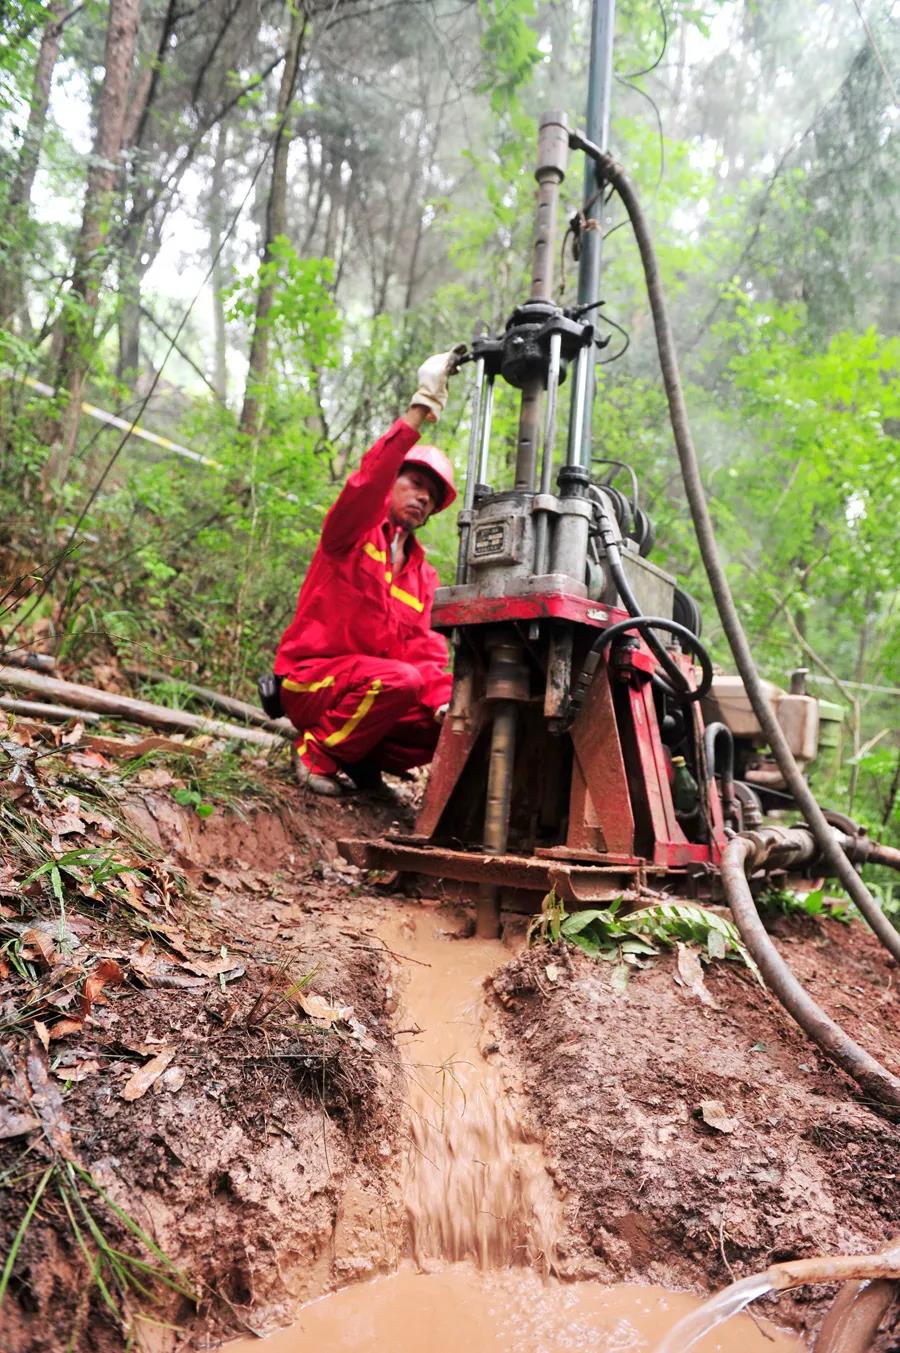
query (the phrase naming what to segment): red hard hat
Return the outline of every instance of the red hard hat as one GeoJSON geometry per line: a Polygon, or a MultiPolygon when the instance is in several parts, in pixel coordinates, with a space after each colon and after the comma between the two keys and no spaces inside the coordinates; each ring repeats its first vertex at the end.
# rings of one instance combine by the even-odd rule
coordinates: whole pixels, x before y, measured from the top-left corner
{"type": "Polygon", "coordinates": [[[401,472],[406,465],[418,466],[428,471],[441,485],[443,492],[442,500],[438,504],[434,511],[441,511],[450,506],[458,494],[454,482],[452,465],[446,455],[437,446],[420,444],[413,447],[407,455],[401,468],[401,472]]]}

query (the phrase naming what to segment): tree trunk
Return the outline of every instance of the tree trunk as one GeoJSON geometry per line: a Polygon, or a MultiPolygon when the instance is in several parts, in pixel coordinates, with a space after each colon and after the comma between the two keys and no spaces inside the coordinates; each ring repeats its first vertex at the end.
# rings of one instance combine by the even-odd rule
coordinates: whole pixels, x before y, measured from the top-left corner
{"type": "MultiPolygon", "coordinates": [[[[266,211],[264,244],[260,267],[265,269],[272,259],[272,244],[277,237],[286,233],[287,166],[292,134],[289,128],[289,109],[294,96],[306,24],[306,12],[299,3],[292,2],[290,27],[285,54],[285,61],[276,110],[277,117],[270,188],[266,211]]],[[[258,394],[268,375],[269,349],[268,319],[275,293],[275,282],[265,277],[259,288],[243,406],[239,426],[240,433],[250,437],[257,435],[259,421],[258,394]]]]}
{"type": "Polygon", "coordinates": [[[224,403],[227,399],[227,358],[225,316],[223,293],[226,283],[225,269],[220,251],[225,225],[225,183],[224,168],[227,158],[228,131],[226,125],[220,122],[217,129],[209,197],[208,216],[209,243],[212,266],[212,293],[214,336],[214,363],[213,386],[224,403]]]}
{"type": "MultiPolygon", "coordinates": [[[[53,72],[58,54],[63,24],[68,7],[67,0],[51,0],[48,9],[48,19],[43,31],[33,78],[28,122],[19,156],[17,168],[11,184],[7,203],[8,223],[20,237],[23,251],[27,246],[21,235],[28,221],[31,194],[42,145],[53,72]]],[[[0,272],[0,323],[6,323],[20,308],[23,292],[24,259],[12,259],[0,272]]]]}
{"type": "Polygon", "coordinates": [[[70,294],[62,319],[62,346],[56,387],[68,397],[61,416],[49,428],[50,440],[57,443],[48,466],[48,479],[64,481],[77,442],[84,380],[90,356],[99,291],[108,260],[104,247],[117,187],[133,55],[140,16],[140,0],[110,0],[105,52],[105,77],[101,93],[98,123],[88,174],[81,228],[76,246],[70,294]]]}
{"type": "Polygon", "coordinates": [[[138,161],[178,17],[177,0],[168,0],[154,56],[145,66],[129,94],[122,135],[123,161],[130,160],[134,187],[131,203],[127,211],[118,261],[118,288],[120,299],[118,322],[118,344],[117,379],[135,383],[140,369],[143,278],[157,251],[148,252],[145,245],[148,217],[147,209],[148,189],[142,183],[146,171],[142,171],[138,161]]]}

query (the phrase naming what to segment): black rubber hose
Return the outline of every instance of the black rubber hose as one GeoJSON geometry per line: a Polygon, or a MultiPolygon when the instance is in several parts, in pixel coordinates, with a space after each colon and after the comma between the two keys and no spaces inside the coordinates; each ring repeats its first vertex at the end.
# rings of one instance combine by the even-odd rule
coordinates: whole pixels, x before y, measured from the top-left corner
{"type": "Polygon", "coordinates": [[[721,770],[721,800],[725,817],[734,820],[739,810],[735,800],[734,781],[734,740],[730,729],[722,722],[712,722],[704,728],[704,748],[708,777],[713,781],[720,759],[723,763],[721,770]],[[720,751],[724,747],[724,756],[720,757],[720,751]]]}
{"type": "MultiPolygon", "coordinates": [[[[609,516],[602,505],[598,504],[599,532],[613,580],[626,609],[632,617],[640,618],[643,613],[626,577],[622,563],[621,554],[609,516]]],[[[675,662],[659,639],[651,632],[645,634],[645,639],[673,685],[672,693],[677,699],[690,700],[696,698],[689,685],[685,674],[675,662]]]]}
{"type": "Polygon", "coordinates": [[[759,864],[758,840],[741,835],[729,842],[722,855],[721,874],[724,890],[739,930],[766,983],[780,1002],[831,1062],[847,1073],[860,1087],[868,1097],[900,1113],[900,1080],[860,1046],[811,998],[779,953],[762,924],[747,881],[745,870],[749,863],[759,864]]]}
{"type": "MultiPolygon", "coordinates": [[[[618,622],[602,632],[591,646],[591,652],[601,653],[605,647],[626,632],[636,629],[641,630],[649,644],[649,635],[644,632],[651,628],[663,628],[686,641],[686,646],[699,658],[701,669],[701,680],[696,689],[689,689],[686,693],[675,692],[676,697],[686,702],[699,700],[709,692],[713,678],[713,669],[710,657],[696,636],[683,625],[670,619],[639,614],[627,620],[618,622]]],[[[676,669],[683,678],[684,674],[680,669],[676,669]]]]}
{"type": "Polygon", "coordinates": [[[629,216],[641,256],[656,335],[660,364],[682,476],[699,548],[722,625],[752,707],[785,782],[814,835],[828,870],[840,881],[876,935],[900,963],[900,933],[885,916],[834,837],[822,811],[801,772],[767,698],[738,615],[718,551],[687,416],[675,349],[651,235],[635,192],[620,164],[579,133],[570,133],[569,145],[585,152],[596,164],[601,178],[616,190],[629,216]]]}

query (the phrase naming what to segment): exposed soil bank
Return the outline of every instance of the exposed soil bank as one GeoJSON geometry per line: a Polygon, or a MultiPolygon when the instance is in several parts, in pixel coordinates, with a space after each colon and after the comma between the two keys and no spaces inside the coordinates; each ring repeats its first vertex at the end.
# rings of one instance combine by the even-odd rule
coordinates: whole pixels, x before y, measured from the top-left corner
{"type": "MultiPolygon", "coordinates": [[[[69,1153],[154,1240],[186,1276],[199,1303],[162,1291],[161,1316],[187,1328],[195,1345],[288,1322],[298,1303],[346,1282],[395,1268],[402,1246],[402,1213],[396,1185],[401,1173],[403,1084],[391,1026],[391,969],[383,947],[348,924],[338,903],[349,891],[331,865],[334,849],[316,804],[302,812],[217,816],[204,822],[162,793],[146,792],[125,804],[130,819],[195,885],[186,905],[175,905],[155,939],[121,930],[90,937],[126,971],[126,984],[95,1004],[80,1033],[49,1046],[51,1108],[38,1116],[61,1134],[56,1144],[0,1130],[4,1189],[0,1189],[0,1217],[6,1254],[47,1157],[69,1153]],[[352,1007],[352,1018],[312,1021],[293,999],[277,1000],[297,982],[333,1007],[352,1007]],[[133,1102],[121,1093],[137,1069],[165,1049],[173,1051],[167,1070],[133,1102]],[[215,969],[224,943],[228,956],[223,977],[191,975],[190,959],[215,969]],[[72,1081],[52,1073],[59,1052],[72,1067],[72,1081]],[[142,989],[129,985],[132,973],[151,984],[142,989]]],[[[124,1335],[96,1287],[87,1282],[84,1257],[52,1178],[17,1255],[0,1320],[4,1353],[48,1353],[60,1349],[121,1349],[124,1335]]],[[[4,1035],[0,1129],[17,1126],[11,1115],[34,1087],[34,1057],[43,1058],[29,1028],[4,1035]]],[[[83,1188],[112,1244],[141,1254],[114,1212],[83,1188]]],[[[156,1330],[154,1346],[173,1342],[156,1330]]],[[[68,924],[85,934],[73,910],[68,924]]]]}
{"type": "MultiPolygon", "coordinates": [[[[605,1282],[641,1279],[676,1288],[716,1288],[778,1260],[828,1252],[872,1252],[900,1229],[897,1127],[855,1100],[851,1089],[746,972],[729,963],[712,964],[705,980],[717,1008],[708,1007],[676,980],[676,965],[669,956],[634,976],[623,991],[615,989],[610,968],[575,951],[540,948],[514,960],[492,980],[500,1053],[520,1066],[530,1118],[544,1145],[549,1167],[566,1199],[569,1247],[565,1265],[572,1276],[594,1276],[605,1282]],[[706,1125],[700,1104],[711,1099],[725,1106],[725,1132],[706,1125]]],[[[801,980],[874,1053],[896,1068],[898,1009],[895,965],[860,924],[781,922],[778,937],[801,980]]],[[[778,1319],[809,1331],[820,1321],[827,1292],[802,1289],[778,1302],[778,1319]]],[[[886,1332],[879,1347],[897,1349],[896,1341],[886,1332]]]]}

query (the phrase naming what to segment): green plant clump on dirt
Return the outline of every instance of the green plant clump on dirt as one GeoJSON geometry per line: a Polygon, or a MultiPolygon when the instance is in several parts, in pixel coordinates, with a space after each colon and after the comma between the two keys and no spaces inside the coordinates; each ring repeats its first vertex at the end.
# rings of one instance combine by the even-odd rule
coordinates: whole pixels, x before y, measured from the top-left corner
{"type": "Polygon", "coordinates": [[[712,910],[686,902],[663,902],[620,916],[623,898],[614,899],[606,908],[582,910],[569,915],[554,889],[545,897],[540,914],[532,922],[528,932],[529,942],[557,943],[565,940],[593,957],[634,967],[644,966],[661,952],[657,946],[671,947],[679,943],[701,946],[706,960],[732,958],[743,962],[762,984],[759,971],[733,923],[712,910]]]}

